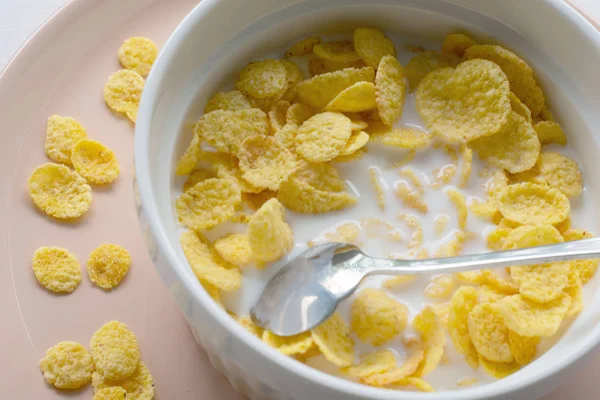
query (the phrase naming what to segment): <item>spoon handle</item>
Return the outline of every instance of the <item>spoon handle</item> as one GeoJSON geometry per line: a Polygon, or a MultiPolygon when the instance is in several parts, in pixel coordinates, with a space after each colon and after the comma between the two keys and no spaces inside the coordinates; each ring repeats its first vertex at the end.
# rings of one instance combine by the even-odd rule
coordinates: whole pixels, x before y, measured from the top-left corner
{"type": "Polygon", "coordinates": [[[417,274],[440,273],[451,273],[471,270],[550,263],[555,262],[596,258],[600,258],[600,237],[566,242],[557,244],[514,250],[461,256],[435,259],[415,260],[398,260],[372,259],[370,265],[362,265],[366,268],[365,275],[376,274],[417,274]]]}

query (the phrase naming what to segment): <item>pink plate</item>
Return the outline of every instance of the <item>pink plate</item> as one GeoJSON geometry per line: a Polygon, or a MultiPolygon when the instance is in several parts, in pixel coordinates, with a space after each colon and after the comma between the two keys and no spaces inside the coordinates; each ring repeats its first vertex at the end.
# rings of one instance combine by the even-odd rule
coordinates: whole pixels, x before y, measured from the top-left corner
{"type": "MultiPolygon", "coordinates": [[[[127,119],[109,112],[103,101],[102,90],[107,77],[120,68],[116,56],[117,49],[125,38],[140,35],[149,37],[160,45],[198,0],[75,0],[47,22],[27,44],[0,77],[0,165],[0,330],[0,399],[91,399],[91,387],[71,393],[58,392],[46,384],[37,365],[47,348],[62,340],[75,340],[87,346],[93,333],[105,322],[115,319],[126,323],[137,334],[144,359],[154,376],[157,398],[165,400],[212,399],[239,399],[222,376],[214,371],[203,351],[197,346],[186,323],[159,279],[146,252],[143,235],[139,231],[134,205],[133,180],[133,126],[127,119]],[[35,167],[48,161],[44,154],[45,121],[52,114],[73,116],[85,126],[90,137],[101,141],[113,149],[121,163],[121,176],[108,188],[95,188],[92,208],[82,220],[75,223],[55,222],[36,210],[28,197],[26,183],[29,175],[35,167]],[[53,295],[38,285],[31,270],[31,257],[36,248],[46,245],[64,247],[74,252],[84,268],[89,252],[105,241],[120,244],[131,252],[134,264],[124,282],[112,292],[106,292],[92,285],[85,272],[81,285],[74,293],[64,296],[53,295]]],[[[592,366],[545,400],[594,398],[600,390],[600,383],[592,378],[600,366],[600,358],[597,352],[592,366]]]]}
{"type": "MultiPolygon", "coordinates": [[[[133,189],[133,126],[127,119],[114,114],[105,106],[102,95],[107,77],[120,68],[116,53],[123,40],[131,36],[147,36],[161,46],[180,21],[196,4],[197,0],[158,1],[148,0],[75,0],[64,8],[40,29],[11,63],[0,79],[0,148],[5,149],[0,161],[0,335],[0,399],[59,399],[68,397],[46,384],[37,364],[47,348],[62,340],[78,341],[87,347],[94,332],[106,322],[114,319],[127,323],[138,337],[143,357],[155,379],[157,399],[239,399],[224,378],[215,371],[204,353],[197,345],[185,321],[157,275],[147,254],[136,216],[133,189]],[[98,139],[114,150],[121,164],[121,176],[107,188],[94,187],[93,205],[81,221],[74,223],[55,222],[36,210],[28,196],[26,182],[34,167],[49,161],[44,154],[45,121],[52,114],[72,116],[82,123],[91,138],[98,139]],[[81,285],[71,295],[52,295],[38,284],[31,270],[31,257],[36,248],[44,245],[65,247],[75,253],[84,269],[88,255],[96,246],[106,242],[121,244],[132,253],[133,264],[127,277],[119,287],[110,292],[103,291],[90,282],[85,271],[81,285]]],[[[92,399],[92,388],[88,387],[67,396],[73,399],[92,399]]]]}

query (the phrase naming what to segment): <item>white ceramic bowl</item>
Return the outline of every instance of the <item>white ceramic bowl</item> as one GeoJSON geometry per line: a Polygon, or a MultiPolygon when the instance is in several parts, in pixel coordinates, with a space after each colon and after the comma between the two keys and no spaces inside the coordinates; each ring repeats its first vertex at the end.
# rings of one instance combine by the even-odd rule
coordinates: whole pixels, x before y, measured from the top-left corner
{"type": "Polygon", "coordinates": [[[306,34],[323,31],[324,26],[333,31],[368,24],[393,32],[405,32],[439,38],[455,28],[463,28],[482,37],[493,37],[524,55],[533,66],[557,116],[570,135],[569,139],[576,149],[586,169],[584,173],[593,200],[597,203],[600,187],[588,172],[597,164],[600,118],[600,80],[596,77],[600,62],[600,34],[580,15],[560,0],[514,0],[492,1],[468,0],[245,0],[203,0],[183,21],[163,49],[148,79],[137,119],[135,156],[137,180],[141,203],[140,218],[144,231],[151,230],[154,242],[149,244],[156,267],[188,321],[197,340],[206,350],[215,366],[224,373],[239,392],[251,399],[295,400],[416,399],[535,399],[552,390],[600,341],[600,308],[592,305],[600,303],[600,293],[587,300],[587,307],[554,347],[529,366],[505,379],[491,384],[458,391],[422,394],[371,388],[324,374],[280,354],[247,332],[218,307],[204,291],[189,268],[179,244],[172,194],[174,163],[191,138],[190,128],[199,116],[207,97],[224,79],[233,78],[242,65],[272,49],[278,49],[306,34]]]}

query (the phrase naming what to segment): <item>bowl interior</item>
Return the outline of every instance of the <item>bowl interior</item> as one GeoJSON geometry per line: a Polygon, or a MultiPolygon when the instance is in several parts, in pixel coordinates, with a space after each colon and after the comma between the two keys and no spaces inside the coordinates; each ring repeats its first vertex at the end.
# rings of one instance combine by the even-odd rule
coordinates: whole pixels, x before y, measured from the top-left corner
{"type": "MultiPolygon", "coordinates": [[[[586,23],[565,6],[556,4],[537,8],[539,22],[524,21],[520,15],[532,11],[525,2],[510,1],[512,6],[498,7],[489,2],[417,0],[378,0],[370,1],[346,0],[279,2],[258,1],[250,6],[232,1],[213,2],[206,1],[185,20],[163,51],[149,79],[138,119],[136,153],[138,181],[142,194],[142,205],[150,216],[150,224],[159,245],[179,278],[198,293],[203,292],[187,263],[179,244],[179,228],[174,215],[174,193],[178,193],[180,183],[175,184],[174,166],[191,139],[191,128],[201,114],[207,99],[217,90],[229,89],[223,82],[234,82],[239,70],[250,61],[270,55],[281,56],[282,50],[298,39],[311,34],[349,33],[357,26],[374,26],[392,34],[417,38],[421,41],[440,41],[450,32],[467,31],[481,42],[491,43],[498,42],[510,48],[529,62],[548,98],[551,109],[563,127],[582,164],[586,190],[595,204],[600,198],[600,188],[593,173],[600,142],[600,135],[590,128],[600,124],[598,114],[593,112],[600,104],[600,100],[595,94],[599,84],[592,80],[591,67],[600,57],[600,52],[587,26],[575,28],[586,23]],[[544,35],[546,23],[563,32],[559,39],[544,35]],[[583,44],[566,52],[564,46],[576,40],[583,44]],[[229,23],[217,23],[225,15],[229,23]]],[[[461,392],[461,399],[469,392],[502,390],[527,384],[540,375],[555,372],[557,368],[591,347],[600,337],[600,310],[592,306],[600,301],[596,277],[586,288],[586,308],[553,347],[535,362],[500,382],[461,392]]],[[[598,220],[596,215],[585,215],[586,219],[598,220]]],[[[207,304],[212,311],[221,312],[218,308],[207,304]]],[[[235,334],[246,335],[240,328],[235,334]]],[[[580,207],[575,200],[572,208],[580,207]]],[[[209,297],[201,295],[202,302],[209,297]]]]}

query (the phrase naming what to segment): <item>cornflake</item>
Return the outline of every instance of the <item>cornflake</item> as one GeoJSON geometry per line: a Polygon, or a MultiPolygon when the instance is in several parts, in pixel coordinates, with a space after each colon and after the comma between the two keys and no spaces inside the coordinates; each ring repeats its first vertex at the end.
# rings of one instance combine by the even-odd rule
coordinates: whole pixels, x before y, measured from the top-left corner
{"type": "Polygon", "coordinates": [[[84,179],[78,173],[71,170],[66,166],[53,163],[47,163],[36,168],[32,173],[28,181],[28,187],[30,196],[36,206],[50,216],[60,219],[71,219],[79,217],[85,213],[90,207],[92,200],[92,193],[91,188],[84,179]]]}
{"type": "Polygon", "coordinates": [[[142,91],[145,83],[144,78],[138,73],[132,70],[127,69],[123,69],[110,76],[105,85],[104,90],[104,99],[109,108],[117,112],[127,115],[129,119],[135,122],[136,118],[142,91]]]}
{"type": "Polygon", "coordinates": [[[46,155],[54,162],[72,166],[71,159],[71,154],[73,146],[82,139],[87,138],[87,133],[83,126],[72,117],[65,117],[57,115],[52,115],[47,122],[45,149],[46,155]]]}
{"type": "Polygon", "coordinates": [[[118,57],[121,64],[125,69],[132,70],[136,72],[143,77],[147,76],[158,54],[158,48],[152,40],[144,37],[132,37],[125,40],[118,51],[118,57]]]}
{"type": "Polygon", "coordinates": [[[289,226],[285,220],[284,209],[280,202],[276,199],[271,199],[266,202],[251,218],[248,225],[248,232],[249,244],[253,258],[263,262],[268,262],[276,260],[289,251],[293,245],[293,234],[289,226]]]}
{"type": "Polygon", "coordinates": [[[556,224],[565,220],[568,216],[570,212],[570,205],[566,196],[556,189],[545,186],[528,183],[521,183],[507,186],[499,193],[498,200],[498,204],[499,210],[505,218],[520,224],[556,224]]]}
{"type": "Polygon", "coordinates": [[[47,350],[44,357],[39,364],[45,378],[48,383],[59,389],[77,389],[85,385],[91,381],[92,373],[94,370],[94,363],[90,354],[82,345],[76,342],[65,341],[57,344],[47,350]]]}
{"type": "Polygon", "coordinates": [[[131,377],[135,372],[140,361],[140,353],[136,337],[128,328],[125,324],[117,321],[111,321],[102,326],[91,338],[90,345],[91,354],[96,368],[96,372],[100,374],[107,379],[112,380],[118,380],[131,377]]]}
{"type": "Polygon", "coordinates": [[[65,249],[57,247],[44,247],[37,248],[33,256],[32,265],[35,276],[39,283],[47,289],[53,292],[60,293],[69,293],[74,291],[80,283],[82,274],[79,263],[75,255],[65,249]]]}
{"type": "Polygon", "coordinates": [[[351,328],[347,325],[339,314],[334,313],[330,318],[315,328],[311,330],[312,337],[326,359],[340,367],[347,367],[353,364],[354,358],[354,342],[349,336],[351,328]]]}
{"type": "Polygon", "coordinates": [[[322,108],[328,105],[340,92],[356,83],[361,81],[374,82],[374,70],[369,66],[364,68],[349,68],[333,72],[325,73],[315,76],[298,84],[296,88],[296,95],[298,100],[302,103],[312,107],[322,108]]]}
{"type": "Polygon", "coordinates": [[[286,72],[286,67],[278,60],[269,59],[264,61],[251,62],[240,72],[240,76],[236,84],[237,89],[250,96],[257,99],[262,99],[281,94],[287,89],[286,72]]]}
{"type": "Polygon", "coordinates": [[[112,150],[108,148],[98,141],[87,139],[83,139],[78,141],[72,149],[71,160],[76,171],[89,182],[93,184],[106,184],[110,183],[117,178],[120,172],[120,168],[117,160],[112,150]]]}
{"type": "Polygon", "coordinates": [[[406,87],[403,68],[399,61],[392,55],[386,55],[381,58],[375,77],[376,101],[378,113],[383,123],[391,127],[402,115],[405,97],[406,87]]]}
{"type": "Polygon", "coordinates": [[[353,36],[355,49],[362,60],[370,67],[377,68],[382,58],[387,55],[395,56],[395,49],[391,40],[385,36],[383,32],[377,29],[364,27],[355,29],[353,36]]]}
{"type": "Polygon", "coordinates": [[[199,231],[204,229],[208,229],[221,223],[232,217],[235,213],[235,209],[241,202],[241,193],[239,187],[233,182],[229,180],[212,178],[198,183],[180,196],[176,202],[176,206],[179,222],[183,224],[191,229],[199,231]]]}
{"type": "Polygon", "coordinates": [[[109,380],[97,370],[92,375],[92,386],[94,387],[94,391],[97,393],[106,388],[121,387],[125,390],[127,394],[126,399],[141,400],[154,399],[155,391],[153,378],[149,370],[144,362],[140,361],[134,373],[128,378],[117,380],[109,380]]]}
{"type": "Polygon", "coordinates": [[[307,54],[312,53],[314,46],[321,43],[321,37],[314,35],[308,37],[297,42],[291,46],[285,54],[287,56],[301,56],[307,54]]]}
{"type": "Polygon", "coordinates": [[[102,244],[91,252],[87,264],[88,273],[91,281],[100,287],[108,290],[114,288],[120,283],[127,273],[131,265],[131,257],[128,251],[122,247],[114,244],[102,244]]]}
{"type": "Polygon", "coordinates": [[[261,135],[256,135],[247,138],[242,143],[238,153],[239,163],[239,167],[242,173],[242,178],[255,187],[274,191],[278,190],[282,182],[286,180],[295,170],[297,166],[294,156],[274,138],[261,135]]]}
{"type": "Polygon", "coordinates": [[[332,160],[339,155],[344,148],[351,135],[351,123],[350,119],[340,113],[330,112],[326,112],[314,115],[303,123],[298,130],[295,137],[296,151],[299,155],[308,161],[313,162],[324,162],[332,160]]]}
{"type": "Polygon", "coordinates": [[[352,329],[362,341],[377,346],[387,343],[403,331],[406,325],[408,317],[408,310],[406,306],[391,297],[381,290],[368,288],[361,291],[353,302],[351,308],[351,325],[352,329]]]}
{"type": "Polygon", "coordinates": [[[576,162],[565,156],[555,153],[541,153],[537,163],[540,173],[548,184],[550,186],[559,190],[568,197],[575,197],[580,195],[583,189],[583,185],[581,173],[576,162]]]}

